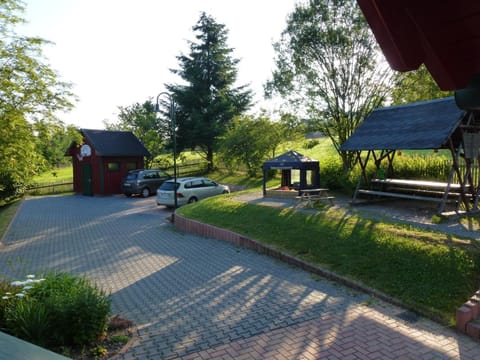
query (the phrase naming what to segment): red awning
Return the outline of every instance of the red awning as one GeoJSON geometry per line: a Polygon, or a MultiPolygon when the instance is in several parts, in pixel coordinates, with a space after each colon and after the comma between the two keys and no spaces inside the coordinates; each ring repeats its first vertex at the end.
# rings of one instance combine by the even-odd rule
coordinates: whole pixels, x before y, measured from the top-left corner
{"type": "Polygon", "coordinates": [[[480,74],[480,0],[357,0],[390,66],[395,70],[404,72],[417,69],[423,62],[442,90],[455,90],[465,88],[475,74],[480,74]]]}

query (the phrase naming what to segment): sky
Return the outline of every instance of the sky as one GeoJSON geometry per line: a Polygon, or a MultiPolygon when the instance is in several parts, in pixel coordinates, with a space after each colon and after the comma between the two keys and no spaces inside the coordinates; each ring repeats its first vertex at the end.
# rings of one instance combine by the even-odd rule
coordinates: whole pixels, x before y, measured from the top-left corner
{"type": "Polygon", "coordinates": [[[189,53],[188,40],[195,40],[192,28],[198,21],[202,11],[214,17],[217,22],[225,25],[228,30],[228,46],[234,49],[232,56],[239,59],[237,85],[249,84],[255,95],[254,113],[262,108],[272,111],[273,105],[263,99],[263,85],[269,78],[274,67],[274,51],[271,43],[278,40],[286,25],[287,15],[293,11],[296,0],[171,0],[24,0],[26,7],[25,17],[27,24],[16,30],[26,35],[39,36],[53,43],[43,48],[48,63],[60,76],[60,80],[73,83],[73,92],[80,98],[71,112],[59,115],[60,120],[80,128],[93,129],[104,129],[104,120],[110,123],[117,122],[118,106],[126,107],[154,98],[163,91],[165,83],[182,83],[181,79],[169,71],[180,67],[176,56],[189,53]]]}

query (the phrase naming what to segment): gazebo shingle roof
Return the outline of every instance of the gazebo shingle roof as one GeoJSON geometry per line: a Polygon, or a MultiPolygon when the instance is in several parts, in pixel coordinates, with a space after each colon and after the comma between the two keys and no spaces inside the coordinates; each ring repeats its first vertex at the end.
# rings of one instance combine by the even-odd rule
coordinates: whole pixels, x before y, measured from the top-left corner
{"type": "Polygon", "coordinates": [[[458,108],[453,97],[446,98],[376,109],[365,119],[351,136],[342,145],[340,150],[345,151],[380,150],[437,149],[444,145],[461,122],[464,111],[458,108]]]}

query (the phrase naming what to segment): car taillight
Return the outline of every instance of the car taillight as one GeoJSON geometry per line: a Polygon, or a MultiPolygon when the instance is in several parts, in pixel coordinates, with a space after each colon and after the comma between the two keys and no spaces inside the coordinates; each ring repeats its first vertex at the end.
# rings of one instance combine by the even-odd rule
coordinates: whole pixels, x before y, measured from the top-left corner
{"type": "Polygon", "coordinates": [[[185,196],[181,193],[177,193],[177,198],[182,198],[185,196]]]}

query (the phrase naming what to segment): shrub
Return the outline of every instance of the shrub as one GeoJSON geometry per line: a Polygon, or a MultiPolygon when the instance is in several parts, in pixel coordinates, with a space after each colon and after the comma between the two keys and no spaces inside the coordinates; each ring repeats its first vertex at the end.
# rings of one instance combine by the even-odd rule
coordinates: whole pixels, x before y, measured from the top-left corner
{"type": "Polygon", "coordinates": [[[6,312],[6,325],[9,332],[16,336],[43,347],[48,346],[50,342],[51,326],[50,316],[51,317],[45,304],[36,301],[34,298],[28,298],[21,299],[16,299],[11,302],[11,306],[8,306],[6,312]]]}
{"type": "Polygon", "coordinates": [[[14,199],[22,196],[25,190],[26,184],[16,180],[12,174],[7,172],[0,172],[0,205],[3,203],[7,203],[14,199]]]}
{"type": "Polygon", "coordinates": [[[7,309],[11,304],[12,302],[16,300],[16,293],[20,292],[20,287],[12,285],[8,282],[0,280],[0,331],[6,331],[6,315],[7,309]]]}
{"type": "Polygon", "coordinates": [[[105,334],[110,312],[110,301],[103,291],[92,285],[85,279],[62,273],[53,273],[46,276],[44,281],[36,283],[28,290],[23,298],[14,299],[6,308],[6,330],[16,336],[39,345],[54,348],[65,346],[79,346],[89,344],[105,334]]]}
{"type": "Polygon", "coordinates": [[[414,155],[403,154],[396,157],[394,167],[396,177],[403,178],[409,178],[431,180],[445,180],[447,179],[451,169],[452,159],[441,156],[432,156],[413,154],[414,155]]]}
{"type": "Polygon", "coordinates": [[[342,190],[347,192],[351,192],[355,187],[356,182],[358,179],[358,175],[346,174],[343,168],[342,163],[340,158],[336,157],[324,158],[320,165],[320,179],[322,186],[325,186],[333,190],[342,190]]]}
{"type": "Polygon", "coordinates": [[[169,158],[158,156],[152,161],[151,167],[154,168],[168,169],[172,167],[173,167],[173,160],[169,158]]]}
{"type": "Polygon", "coordinates": [[[305,149],[312,149],[321,143],[320,142],[320,141],[316,139],[311,140],[305,141],[304,146],[305,149]]]}

